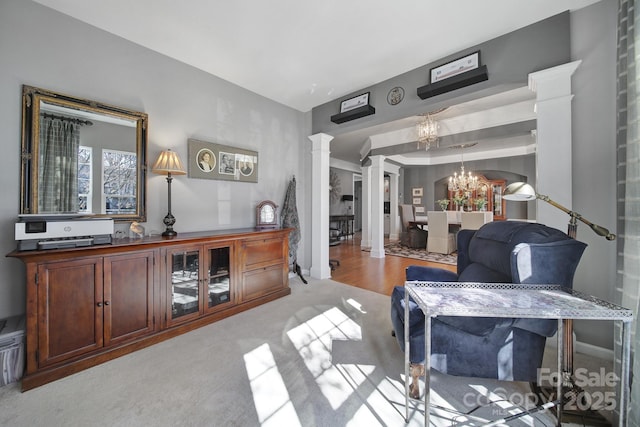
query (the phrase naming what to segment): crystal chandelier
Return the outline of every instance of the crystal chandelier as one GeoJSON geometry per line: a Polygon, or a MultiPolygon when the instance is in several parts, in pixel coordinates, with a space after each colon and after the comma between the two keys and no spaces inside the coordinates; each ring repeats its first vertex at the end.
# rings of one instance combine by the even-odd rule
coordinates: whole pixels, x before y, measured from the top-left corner
{"type": "Polygon", "coordinates": [[[460,175],[456,171],[453,176],[449,177],[448,190],[460,195],[468,198],[470,193],[474,191],[478,188],[478,180],[477,176],[472,175],[472,172],[470,170],[466,175],[463,159],[461,156],[461,166],[460,175]]]}
{"type": "Polygon", "coordinates": [[[423,143],[425,146],[425,151],[428,151],[433,143],[437,142],[438,138],[438,125],[430,113],[426,113],[423,120],[419,121],[416,126],[418,138],[418,148],[420,148],[423,143]]]}

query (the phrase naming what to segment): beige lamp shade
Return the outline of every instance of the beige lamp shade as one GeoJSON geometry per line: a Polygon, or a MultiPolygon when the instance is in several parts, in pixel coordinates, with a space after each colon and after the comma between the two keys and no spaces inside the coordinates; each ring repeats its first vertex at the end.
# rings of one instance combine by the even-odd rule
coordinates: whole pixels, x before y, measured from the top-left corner
{"type": "Polygon", "coordinates": [[[180,158],[177,153],[172,151],[170,149],[161,152],[152,168],[152,172],[158,174],[165,175],[169,174],[178,175],[182,175],[186,174],[182,163],[180,158]]]}
{"type": "Polygon", "coordinates": [[[526,183],[522,182],[516,182],[511,184],[506,187],[503,193],[503,197],[505,200],[516,201],[526,201],[535,200],[538,196],[534,188],[530,185],[526,183]]]}

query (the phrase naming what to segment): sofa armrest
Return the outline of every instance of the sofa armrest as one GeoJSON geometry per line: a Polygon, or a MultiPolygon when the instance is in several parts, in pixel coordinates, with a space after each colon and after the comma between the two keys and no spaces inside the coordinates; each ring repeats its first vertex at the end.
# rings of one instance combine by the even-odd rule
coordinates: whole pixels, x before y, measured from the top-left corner
{"type": "Polygon", "coordinates": [[[458,280],[458,275],[455,273],[446,269],[431,267],[413,265],[406,268],[406,281],[422,281],[445,282],[453,282],[458,280]]]}
{"type": "Polygon", "coordinates": [[[511,267],[513,283],[536,284],[555,284],[570,288],[572,287],[574,274],[586,245],[579,241],[572,239],[545,243],[521,243],[515,246],[511,254],[511,267]]]}

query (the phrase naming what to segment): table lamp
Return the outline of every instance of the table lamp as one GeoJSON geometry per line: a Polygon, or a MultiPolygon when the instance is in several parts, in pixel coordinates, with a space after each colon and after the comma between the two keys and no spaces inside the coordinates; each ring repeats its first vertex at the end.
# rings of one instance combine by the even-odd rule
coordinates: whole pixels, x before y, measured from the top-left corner
{"type": "Polygon", "coordinates": [[[171,189],[172,175],[182,175],[187,174],[177,153],[169,149],[161,152],[152,168],[152,172],[161,175],[167,175],[168,191],[168,212],[163,221],[167,229],[162,234],[162,236],[172,237],[177,235],[177,232],[173,230],[173,226],[175,223],[175,218],[171,212],[171,189]]]}

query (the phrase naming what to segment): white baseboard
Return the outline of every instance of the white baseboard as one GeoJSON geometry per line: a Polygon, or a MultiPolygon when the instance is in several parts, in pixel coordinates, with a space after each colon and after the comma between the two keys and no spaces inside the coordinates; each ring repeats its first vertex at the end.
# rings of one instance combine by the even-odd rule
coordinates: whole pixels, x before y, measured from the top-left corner
{"type": "MultiPolygon", "coordinates": [[[[288,275],[289,279],[297,277],[297,273],[294,271],[289,271],[288,275]]],[[[310,274],[310,273],[309,269],[301,269],[302,275],[305,276],[309,276],[310,274]]]]}
{"type": "Polygon", "coordinates": [[[601,359],[610,361],[614,361],[614,351],[612,350],[586,343],[576,342],[575,347],[575,351],[584,354],[601,359]]]}
{"type": "MultiPolygon", "coordinates": [[[[574,334],[574,351],[577,353],[581,353],[589,356],[594,357],[605,360],[613,361],[614,357],[614,351],[610,349],[605,348],[582,342],[577,341],[574,334]]],[[[557,347],[557,335],[553,335],[547,339],[547,345],[553,347],[557,347]]]]}

